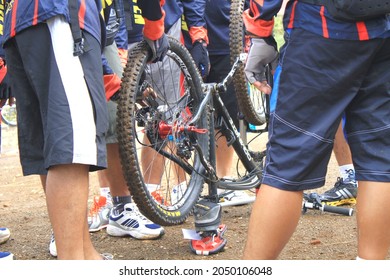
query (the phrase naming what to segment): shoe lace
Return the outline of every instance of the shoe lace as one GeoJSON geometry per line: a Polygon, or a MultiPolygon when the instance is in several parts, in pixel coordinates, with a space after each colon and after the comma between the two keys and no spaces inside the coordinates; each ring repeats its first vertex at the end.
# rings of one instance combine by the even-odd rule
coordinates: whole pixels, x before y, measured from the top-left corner
{"type": "Polygon", "coordinates": [[[106,197],[102,196],[95,196],[93,200],[93,204],[89,212],[89,216],[91,217],[95,216],[99,213],[100,209],[106,206],[107,201],[106,197]]]}
{"type": "MultiPolygon", "coordinates": [[[[350,180],[344,180],[343,178],[339,177],[338,177],[336,182],[333,188],[325,192],[326,193],[332,193],[338,190],[340,190],[346,187],[348,187],[353,184],[354,184],[355,181],[354,178],[350,180]]],[[[353,170],[351,170],[352,172],[354,174],[353,170]]],[[[351,175],[353,176],[355,175],[351,175]]]]}
{"type": "Polygon", "coordinates": [[[336,183],[335,182],[334,187],[326,191],[325,192],[324,194],[326,195],[331,194],[343,188],[344,183],[343,178],[339,177],[338,176],[336,183]]]}
{"type": "Polygon", "coordinates": [[[144,216],[139,210],[136,204],[134,203],[132,203],[132,208],[131,206],[132,212],[136,217],[141,219],[142,220],[152,223],[149,219],[144,216]]]}
{"type": "Polygon", "coordinates": [[[338,189],[342,187],[343,183],[344,183],[343,178],[339,177],[338,177],[336,182],[334,186],[334,189],[338,189]]]}
{"type": "Polygon", "coordinates": [[[346,170],[346,173],[348,173],[348,177],[347,181],[352,183],[355,182],[355,171],[353,169],[350,169],[346,170]]]}

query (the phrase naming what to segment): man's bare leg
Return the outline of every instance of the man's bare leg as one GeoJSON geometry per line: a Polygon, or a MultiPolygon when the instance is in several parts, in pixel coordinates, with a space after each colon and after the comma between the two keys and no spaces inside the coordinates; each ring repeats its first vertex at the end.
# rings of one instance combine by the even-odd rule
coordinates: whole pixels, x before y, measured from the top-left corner
{"type": "Polygon", "coordinates": [[[248,233],[246,245],[244,250],[243,259],[277,259],[279,255],[287,243],[294,232],[298,223],[301,213],[303,195],[302,191],[293,192],[285,191],[266,185],[262,185],[254,203],[250,217],[248,233]]]}
{"type": "Polygon", "coordinates": [[[336,159],[339,166],[347,165],[352,164],[352,157],[351,153],[350,148],[345,138],[343,130],[342,124],[340,121],[340,124],[336,132],[333,150],[336,159]]]}
{"type": "Polygon", "coordinates": [[[385,259],[389,253],[390,243],[390,183],[380,182],[359,181],[357,209],[358,237],[358,257],[365,259],[385,259]]]}
{"type": "Polygon", "coordinates": [[[110,186],[110,192],[111,196],[130,196],[130,192],[126,183],[120,159],[119,148],[119,143],[113,143],[111,144],[107,144],[107,162],[108,166],[107,169],[99,171],[99,182],[101,187],[106,186],[110,186]]]}
{"type": "Polygon", "coordinates": [[[225,137],[223,136],[217,139],[216,160],[217,173],[218,177],[223,177],[231,175],[231,169],[233,164],[234,148],[231,146],[227,146],[227,142],[225,137]]]}
{"type": "Polygon", "coordinates": [[[45,186],[48,211],[56,240],[58,259],[103,259],[100,255],[94,248],[89,237],[87,219],[87,205],[89,186],[89,174],[87,165],[70,164],[68,165],[60,165],[51,167],[48,173],[45,186]],[[78,219],[74,217],[86,217],[83,219],[78,219]]]}

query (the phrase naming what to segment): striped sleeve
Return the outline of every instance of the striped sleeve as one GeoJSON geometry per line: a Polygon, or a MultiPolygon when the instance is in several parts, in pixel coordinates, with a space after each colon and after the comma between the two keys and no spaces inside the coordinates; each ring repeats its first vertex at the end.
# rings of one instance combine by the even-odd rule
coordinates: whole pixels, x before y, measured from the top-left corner
{"type": "Polygon", "coordinates": [[[249,9],[245,10],[243,15],[243,19],[246,29],[249,34],[254,35],[261,37],[266,37],[271,36],[274,24],[274,17],[278,12],[281,8],[283,0],[250,0],[249,9]]]}
{"type": "Polygon", "coordinates": [[[143,16],[145,20],[144,31],[144,36],[152,40],[157,40],[163,35],[164,31],[164,25],[165,13],[162,7],[166,0],[138,0],[137,3],[142,12],[142,16],[143,16]]]}

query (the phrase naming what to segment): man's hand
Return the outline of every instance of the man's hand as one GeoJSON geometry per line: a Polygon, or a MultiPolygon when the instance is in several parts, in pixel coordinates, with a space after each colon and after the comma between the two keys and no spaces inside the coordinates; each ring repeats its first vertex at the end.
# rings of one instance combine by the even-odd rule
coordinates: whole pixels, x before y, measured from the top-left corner
{"type": "Polygon", "coordinates": [[[169,48],[169,44],[168,37],[164,33],[159,39],[155,40],[148,39],[147,37],[143,37],[149,46],[151,51],[152,57],[151,62],[153,62],[162,61],[167,52],[169,48]]]}
{"type": "Polygon", "coordinates": [[[252,43],[247,59],[245,69],[245,74],[248,81],[261,91],[270,95],[272,88],[268,85],[265,73],[265,66],[270,63],[271,70],[275,70],[278,63],[279,54],[277,50],[276,42],[272,36],[267,38],[252,38],[252,43]]]}
{"type": "Polygon", "coordinates": [[[198,40],[200,41],[196,41],[193,45],[193,47],[190,51],[191,55],[195,62],[195,64],[198,68],[201,74],[202,78],[204,78],[208,75],[210,67],[209,54],[208,56],[207,46],[205,42],[201,40],[198,40]]]}

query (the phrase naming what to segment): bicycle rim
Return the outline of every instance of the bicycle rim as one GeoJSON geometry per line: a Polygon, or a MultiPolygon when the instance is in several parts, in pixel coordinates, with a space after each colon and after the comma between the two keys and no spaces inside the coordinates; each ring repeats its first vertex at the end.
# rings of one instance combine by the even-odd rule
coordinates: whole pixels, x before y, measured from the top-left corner
{"type": "Polygon", "coordinates": [[[146,42],[139,43],[130,54],[122,81],[122,87],[118,104],[117,128],[122,164],[126,180],[134,200],[143,214],[153,221],[162,225],[173,225],[183,223],[191,213],[203,187],[203,175],[204,169],[199,160],[199,150],[207,157],[209,149],[208,117],[206,113],[196,124],[188,125],[201,102],[203,97],[201,79],[192,59],[187,50],[176,39],[169,38],[170,49],[163,61],[151,64],[146,62],[150,59],[146,42]],[[198,143],[200,150],[193,148],[198,143]]]}
{"type": "Polygon", "coordinates": [[[17,124],[17,119],[16,106],[14,105],[11,106],[7,104],[5,104],[1,109],[1,115],[3,122],[10,126],[16,126],[17,124]]]}
{"type": "MultiPolygon", "coordinates": [[[[246,121],[254,125],[261,125],[265,123],[267,114],[265,102],[265,94],[255,88],[247,82],[244,71],[244,65],[241,65],[237,70],[237,71],[233,78],[233,82],[237,98],[239,109],[244,116],[246,121]]],[[[244,9],[245,0],[238,0],[233,2],[232,0],[230,14],[230,42],[231,62],[232,64],[239,55],[245,52],[244,30],[244,26],[242,18],[242,14],[244,9]]]]}

